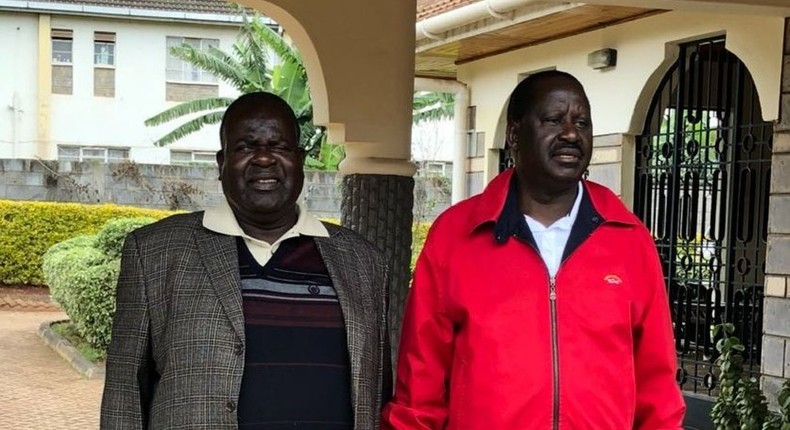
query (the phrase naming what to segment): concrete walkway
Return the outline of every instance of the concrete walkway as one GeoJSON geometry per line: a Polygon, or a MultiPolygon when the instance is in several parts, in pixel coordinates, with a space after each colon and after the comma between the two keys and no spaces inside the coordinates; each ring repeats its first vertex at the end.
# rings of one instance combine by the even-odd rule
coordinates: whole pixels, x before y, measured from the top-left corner
{"type": "Polygon", "coordinates": [[[0,429],[29,430],[78,430],[98,428],[99,410],[103,381],[82,379],[80,375],[56,353],[44,344],[36,333],[41,322],[60,320],[67,318],[62,312],[40,311],[25,311],[0,309],[0,429]]]}

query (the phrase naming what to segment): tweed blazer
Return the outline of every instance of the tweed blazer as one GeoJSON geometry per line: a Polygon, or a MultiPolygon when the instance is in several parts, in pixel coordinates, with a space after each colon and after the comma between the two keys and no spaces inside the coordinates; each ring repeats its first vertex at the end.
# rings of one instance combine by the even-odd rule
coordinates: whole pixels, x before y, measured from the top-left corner
{"type": "MultiPolygon", "coordinates": [[[[202,226],[202,212],[173,216],[132,232],[125,240],[117,291],[117,303],[106,367],[105,385],[101,409],[101,430],[131,429],[238,429],[236,408],[244,369],[245,332],[237,251],[235,238],[210,231],[202,226]]],[[[328,238],[315,237],[315,241],[335,287],[344,318],[351,369],[351,400],[356,430],[378,430],[381,405],[390,398],[392,384],[387,322],[388,278],[383,256],[375,247],[350,230],[327,223],[328,238]]]]}

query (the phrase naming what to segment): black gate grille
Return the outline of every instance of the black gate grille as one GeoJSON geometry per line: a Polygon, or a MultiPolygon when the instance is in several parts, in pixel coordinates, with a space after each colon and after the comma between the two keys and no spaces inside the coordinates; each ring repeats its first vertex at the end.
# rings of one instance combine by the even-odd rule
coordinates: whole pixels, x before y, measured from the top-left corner
{"type": "Polygon", "coordinates": [[[759,372],[762,326],[762,307],[772,135],[772,124],[763,121],[754,82],[744,64],[726,50],[723,37],[680,46],[679,58],[663,79],[650,106],[643,134],[636,139],[635,212],[652,232],[661,256],[671,305],[676,346],[679,362],[678,381],[683,390],[713,394],[718,380],[712,365],[717,354],[709,326],[724,321],[735,323],[737,335],[745,345],[745,367],[755,375],[759,372]]]}

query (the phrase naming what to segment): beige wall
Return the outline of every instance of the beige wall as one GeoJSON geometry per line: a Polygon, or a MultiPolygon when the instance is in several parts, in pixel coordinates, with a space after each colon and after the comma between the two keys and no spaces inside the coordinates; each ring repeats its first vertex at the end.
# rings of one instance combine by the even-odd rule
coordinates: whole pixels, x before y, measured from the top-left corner
{"type": "MultiPolygon", "coordinates": [[[[486,132],[486,148],[500,148],[504,141],[504,123],[503,110],[510,92],[517,82],[519,74],[553,67],[575,74],[585,86],[591,102],[596,136],[618,134],[632,135],[640,133],[646,112],[654,91],[667,68],[671,65],[677,43],[723,34],[727,35],[727,47],[746,63],[757,84],[765,121],[778,119],[784,27],[784,18],[765,16],[720,15],[685,12],[669,12],[663,14],[544,44],[519,50],[461,65],[458,69],[459,80],[471,87],[471,104],[477,106],[477,130],[486,132]],[[611,70],[596,71],[587,66],[587,53],[604,48],[618,49],[618,64],[611,70]]],[[[630,171],[622,173],[624,178],[632,176],[630,171]]],[[[624,158],[631,148],[623,148],[624,158]]],[[[489,169],[488,180],[495,173],[489,169]]],[[[624,183],[623,192],[627,191],[629,185],[624,183]]]]}

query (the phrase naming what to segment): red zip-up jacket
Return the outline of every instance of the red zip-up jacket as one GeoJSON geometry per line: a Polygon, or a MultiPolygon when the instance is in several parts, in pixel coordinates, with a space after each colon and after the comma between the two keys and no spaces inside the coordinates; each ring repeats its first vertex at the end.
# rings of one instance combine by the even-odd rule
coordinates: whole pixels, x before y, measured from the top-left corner
{"type": "Polygon", "coordinates": [[[572,430],[681,429],[685,406],[675,378],[676,362],[667,296],[660,262],[650,233],[610,190],[585,180],[582,201],[557,276],[550,277],[518,206],[512,169],[496,177],[483,193],[454,206],[439,217],[431,228],[416,269],[404,319],[394,399],[383,410],[383,428],[390,430],[453,429],[484,430],[572,430]]]}

